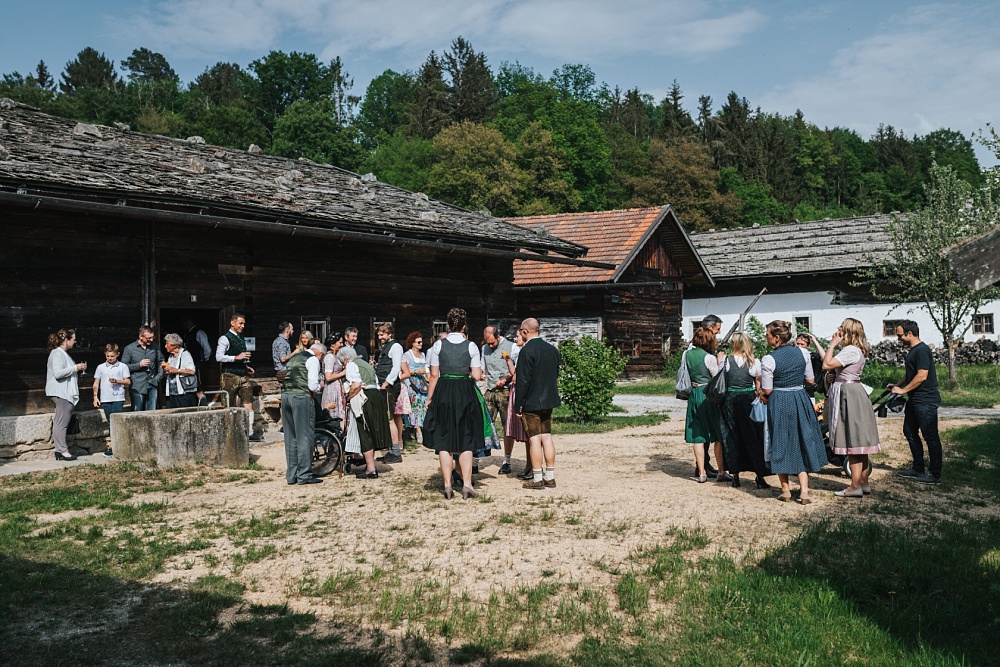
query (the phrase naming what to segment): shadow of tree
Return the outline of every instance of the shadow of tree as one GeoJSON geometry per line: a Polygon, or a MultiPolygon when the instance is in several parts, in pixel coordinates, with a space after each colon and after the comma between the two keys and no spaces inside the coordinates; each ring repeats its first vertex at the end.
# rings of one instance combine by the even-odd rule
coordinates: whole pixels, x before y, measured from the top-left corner
{"type": "Polygon", "coordinates": [[[387,649],[352,646],[344,634],[318,620],[313,614],[293,613],[285,605],[259,606],[245,603],[242,585],[219,576],[204,577],[187,589],[167,588],[118,579],[81,570],[4,555],[0,557],[0,608],[5,619],[0,635],[4,663],[48,665],[141,664],[226,665],[262,664],[376,666],[390,664],[387,649]]]}

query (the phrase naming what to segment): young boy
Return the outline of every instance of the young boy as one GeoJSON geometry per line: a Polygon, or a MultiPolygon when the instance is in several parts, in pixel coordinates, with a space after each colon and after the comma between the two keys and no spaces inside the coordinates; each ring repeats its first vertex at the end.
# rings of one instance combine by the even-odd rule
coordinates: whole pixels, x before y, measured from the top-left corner
{"type": "MultiPolygon", "coordinates": [[[[114,343],[108,343],[105,348],[106,363],[98,366],[94,374],[94,381],[93,388],[95,408],[102,408],[110,426],[110,418],[112,414],[123,412],[125,397],[125,388],[131,384],[129,367],[118,361],[120,353],[118,345],[114,343]]],[[[112,448],[108,448],[103,454],[109,458],[113,455],[112,448]]]]}

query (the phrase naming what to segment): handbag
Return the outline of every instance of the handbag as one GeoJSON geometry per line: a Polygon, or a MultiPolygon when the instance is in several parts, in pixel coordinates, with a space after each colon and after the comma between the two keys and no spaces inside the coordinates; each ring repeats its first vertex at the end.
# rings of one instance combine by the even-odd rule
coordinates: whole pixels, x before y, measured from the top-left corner
{"type": "Polygon", "coordinates": [[[728,371],[728,357],[726,357],[724,365],[708,383],[705,390],[706,397],[709,402],[715,405],[721,405],[725,402],[728,392],[727,369],[728,371]]]}
{"type": "Polygon", "coordinates": [[[686,363],[686,349],[681,358],[679,368],[677,372],[675,388],[676,394],[676,399],[688,401],[692,385],[690,377],[690,373],[686,363]]]}
{"type": "Polygon", "coordinates": [[[81,429],[80,422],[78,417],[75,413],[72,414],[68,423],[66,431],[66,435],[77,435],[81,433],[81,429]]]}
{"type": "Polygon", "coordinates": [[[765,423],[767,416],[767,405],[760,400],[760,397],[756,397],[752,403],[750,414],[750,419],[755,422],[760,423],[765,423]]]}

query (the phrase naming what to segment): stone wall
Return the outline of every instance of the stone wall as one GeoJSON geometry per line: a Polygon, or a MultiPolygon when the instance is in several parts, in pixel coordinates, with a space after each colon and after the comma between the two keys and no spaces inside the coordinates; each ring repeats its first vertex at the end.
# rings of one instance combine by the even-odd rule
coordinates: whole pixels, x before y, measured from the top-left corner
{"type": "MultiPolygon", "coordinates": [[[[52,440],[52,424],[54,415],[50,413],[18,416],[0,417],[0,464],[18,460],[37,460],[54,456],[54,444],[52,440]]],[[[109,429],[101,410],[89,410],[75,413],[80,423],[81,430],[80,434],[66,437],[71,453],[84,454],[104,452],[109,442],[109,429]]]]}

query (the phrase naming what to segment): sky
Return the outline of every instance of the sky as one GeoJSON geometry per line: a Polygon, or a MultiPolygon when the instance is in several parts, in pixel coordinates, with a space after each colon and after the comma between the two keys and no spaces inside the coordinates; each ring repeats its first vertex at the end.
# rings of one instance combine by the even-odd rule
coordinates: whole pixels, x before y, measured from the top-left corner
{"type": "MultiPolygon", "coordinates": [[[[731,90],[768,113],[790,115],[800,108],[808,121],[822,127],[849,127],[867,138],[882,124],[892,125],[909,136],[947,127],[969,136],[989,124],[1000,125],[1000,3],[995,0],[931,3],[879,0],[802,1],[798,0],[487,0],[97,0],[6,0],[0,23],[0,72],[28,74],[43,59],[57,78],[68,61],[89,45],[118,63],[139,46],[163,53],[185,83],[219,60],[244,66],[274,50],[314,53],[326,62],[340,55],[360,95],[371,79],[385,70],[416,70],[432,49],[441,54],[460,35],[485,54],[494,72],[502,63],[516,61],[546,75],[563,64],[589,64],[600,81],[626,89],[636,87],[660,100],[676,79],[685,95],[684,106],[694,115],[699,95],[710,95],[717,111],[731,90]]],[[[998,163],[987,149],[976,147],[983,167],[998,163]]]]}

